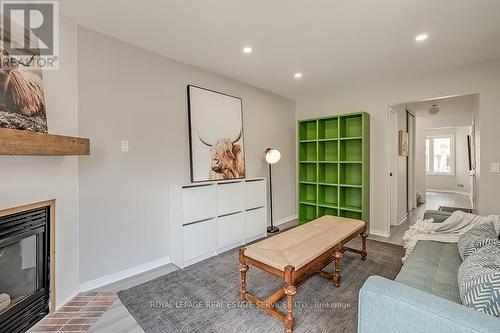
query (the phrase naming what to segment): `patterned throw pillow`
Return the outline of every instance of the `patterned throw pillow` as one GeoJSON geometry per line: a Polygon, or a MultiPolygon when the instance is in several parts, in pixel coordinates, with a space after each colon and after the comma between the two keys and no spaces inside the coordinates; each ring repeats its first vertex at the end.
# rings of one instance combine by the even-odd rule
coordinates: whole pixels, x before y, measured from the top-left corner
{"type": "Polygon", "coordinates": [[[457,243],[459,253],[462,259],[463,260],[474,253],[477,250],[481,248],[486,245],[491,244],[498,242],[496,231],[493,222],[489,222],[487,223],[481,224],[464,233],[459,239],[457,243]]]}
{"type": "Polygon", "coordinates": [[[459,268],[458,275],[458,280],[460,296],[463,305],[467,306],[481,312],[495,316],[500,317],[500,242],[493,244],[487,245],[479,249],[472,255],[465,259],[459,268]]]}

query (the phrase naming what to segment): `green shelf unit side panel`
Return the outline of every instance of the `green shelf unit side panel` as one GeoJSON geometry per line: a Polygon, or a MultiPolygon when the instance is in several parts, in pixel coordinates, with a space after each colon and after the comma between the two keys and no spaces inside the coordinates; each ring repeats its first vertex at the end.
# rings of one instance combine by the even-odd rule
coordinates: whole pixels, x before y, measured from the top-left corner
{"type": "Polygon", "coordinates": [[[318,166],[319,170],[318,177],[319,183],[336,184],[338,184],[338,173],[339,165],[336,163],[322,163],[318,166]]]}
{"type": "Polygon", "coordinates": [[[317,122],[316,120],[313,120],[309,121],[300,122],[299,127],[300,140],[316,140],[317,138],[317,122]]]}
{"type": "Polygon", "coordinates": [[[324,141],[317,143],[319,144],[318,161],[322,161],[333,162],[338,161],[338,141],[336,140],[334,141],[324,141]]]}
{"type": "Polygon", "coordinates": [[[317,218],[317,206],[313,205],[305,204],[300,204],[299,207],[299,223],[301,224],[306,223],[317,218]]]}
{"type": "Polygon", "coordinates": [[[358,212],[349,211],[340,209],[339,212],[339,216],[348,218],[357,219],[359,220],[360,218],[362,221],[362,213],[358,212]]]}
{"type": "Polygon", "coordinates": [[[302,182],[308,182],[317,183],[317,165],[313,163],[300,163],[299,170],[299,181],[302,182]]]}
{"type": "Polygon", "coordinates": [[[340,161],[363,161],[363,139],[355,139],[351,140],[340,140],[340,161]]]}
{"type": "Polygon", "coordinates": [[[338,206],[338,188],[337,186],[325,185],[320,185],[318,189],[318,205],[334,206],[338,206]]]}
{"type": "Polygon", "coordinates": [[[362,113],[363,131],[363,159],[362,168],[363,180],[362,185],[363,201],[362,220],[366,222],[368,227],[370,216],[370,200],[369,202],[370,194],[370,116],[366,113],[362,113]]]}
{"type": "Polygon", "coordinates": [[[346,185],[363,185],[363,172],[362,163],[345,163],[340,165],[340,174],[339,183],[346,185]]]}
{"type": "Polygon", "coordinates": [[[300,202],[315,204],[317,203],[317,185],[307,184],[300,184],[300,202]]]}
{"type": "Polygon", "coordinates": [[[364,112],[357,112],[302,120],[298,122],[298,154],[299,158],[298,173],[298,207],[299,223],[306,223],[318,217],[326,215],[333,215],[365,220],[369,224],[369,185],[370,133],[369,115],[364,112]]]}
{"type": "Polygon", "coordinates": [[[318,138],[321,139],[335,139],[339,137],[338,128],[338,118],[332,118],[328,119],[320,119],[318,122],[319,126],[318,133],[319,133],[318,138]]]}
{"type": "Polygon", "coordinates": [[[303,142],[301,143],[300,144],[300,161],[316,161],[317,159],[317,143],[315,142],[303,142]]]}
{"type": "Polygon", "coordinates": [[[355,137],[363,137],[363,114],[353,114],[351,115],[340,116],[340,135],[342,138],[355,137]]]}
{"type": "Polygon", "coordinates": [[[363,206],[362,188],[345,187],[340,187],[339,198],[339,208],[345,208],[355,210],[362,210],[363,206]]]}
{"type": "Polygon", "coordinates": [[[324,216],[327,215],[339,216],[338,211],[338,209],[329,207],[325,207],[319,206],[318,209],[318,217],[324,216]]]}

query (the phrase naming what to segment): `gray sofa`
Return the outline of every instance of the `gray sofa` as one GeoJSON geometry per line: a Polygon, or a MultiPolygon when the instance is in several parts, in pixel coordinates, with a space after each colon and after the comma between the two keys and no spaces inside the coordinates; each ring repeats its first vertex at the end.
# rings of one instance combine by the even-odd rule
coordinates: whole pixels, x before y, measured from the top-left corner
{"type": "MultiPolygon", "coordinates": [[[[462,261],[456,244],[431,241],[419,241],[394,281],[376,276],[370,277],[364,284],[359,293],[358,332],[362,333],[373,332],[377,333],[404,332],[451,332],[455,333],[466,332],[500,332],[500,319],[469,308],[461,304],[457,280],[458,269],[462,261]]],[[[424,218],[434,218],[434,222],[439,223],[445,220],[451,213],[435,211],[426,211],[424,218]]]]}

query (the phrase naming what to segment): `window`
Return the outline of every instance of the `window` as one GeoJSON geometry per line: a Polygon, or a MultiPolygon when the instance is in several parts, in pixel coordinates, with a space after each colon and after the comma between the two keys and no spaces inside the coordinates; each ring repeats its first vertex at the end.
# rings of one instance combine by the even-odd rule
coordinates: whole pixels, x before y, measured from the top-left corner
{"type": "Polygon", "coordinates": [[[454,142],[454,135],[446,135],[442,136],[428,136],[425,143],[426,167],[426,174],[431,175],[454,175],[455,169],[454,142]]]}

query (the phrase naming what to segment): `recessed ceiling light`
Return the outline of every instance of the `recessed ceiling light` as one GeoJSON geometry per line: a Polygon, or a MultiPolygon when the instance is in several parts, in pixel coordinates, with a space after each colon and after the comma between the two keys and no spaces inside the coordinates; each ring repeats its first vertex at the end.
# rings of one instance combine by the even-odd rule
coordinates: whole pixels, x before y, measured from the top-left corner
{"type": "Polygon", "coordinates": [[[428,34],[420,34],[416,36],[415,39],[415,40],[419,42],[422,41],[426,40],[428,38],[428,34]]]}
{"type": "Polygon", "coordinates": [[[244,47],[243,50],[244,53],[249,54],[253,52],[253,49],[252,48],[247,46],[248,47],[244,47]]]}
{"type": "Polygon", "coordinates": [[[303,78],[302,77],[302,73],[298,72],[296,73],[294,73],[294,77],[297,79],[303,78]]]}

